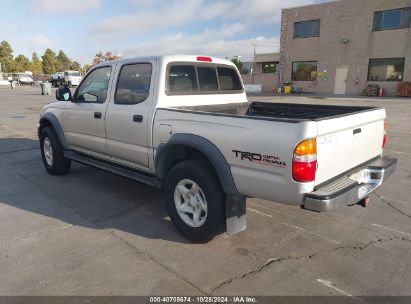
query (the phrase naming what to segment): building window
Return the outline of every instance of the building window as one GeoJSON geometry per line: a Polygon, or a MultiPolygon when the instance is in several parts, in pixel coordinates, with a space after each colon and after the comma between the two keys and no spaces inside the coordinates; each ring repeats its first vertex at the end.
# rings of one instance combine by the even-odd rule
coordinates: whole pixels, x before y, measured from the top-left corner
{"type": "Polygon", "coordinates": [[[374,21],[373,30],[376,31],[388,30],[404,28],[409,28],[411,20],[411,7],[407,7],[409,8],[404,8],[392,10],[383,11],[375,12],[374,15],[374,21]]]}
{"type": "Polygon", "coordinates": [[[319,37],[320,35],[320,20],[311,20],[313,21],[308,21],[298,22],[294,23],[294,38],[300,38],[319,37]]]}
{"type": "Polygon", "coordinates": [[[316,61],[302,61],[300,62],[293,62],[292,65],[292,80],[295,81],[313,81],[316,79],[317,75],[317,68],[318,62],[316,61]]]}
{"type": "Polygon", "coordinates": [[[277,63],[275,62],[265,62],[267,63],[262,63],[262,72],[265,73],[276,73],[276,69],[277,63]]]}
{"type": "Polygon", "coordinates": [[[405,63],[405,58],[382,58],[380,59],[370,59],[369,64],[368,81],[403,81],[403,74],[405,63]]]}

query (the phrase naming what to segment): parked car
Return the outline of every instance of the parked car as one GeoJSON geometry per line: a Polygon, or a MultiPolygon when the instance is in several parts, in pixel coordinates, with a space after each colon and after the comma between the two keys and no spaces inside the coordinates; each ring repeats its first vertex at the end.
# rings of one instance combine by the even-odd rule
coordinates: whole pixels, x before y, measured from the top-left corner
{"type": "Polygon", "coordinates": [[[17,73],[16,75],[18,84],[24,84],[33,85],[34,81],[32,76],[33,76],[32,72],[27,71],[23,73],[17,73]]]}
{"type": "Polygon", "coordinates": [[[386,114],[383,108],[252,102],[248,101],[237,69],[231,61],[202,56],[185,56],[181,55],[118,60],[101,63],[90,70],[73,94],[66,88],[60,88],[56,93],[57,101],[42,108],[38,129],[42,157],[45,168],[52,176],[69,173],[71,160],[114,173],[150,185],[162,188],[171,221],[186,238],[196,242],[207,242],[226,228],[229,235],[244,230],[246,225],[246,197],[254,197],[297,206],[316,211],[328,211],[362,201],[395,171],[397,160],[382,154],[386,140],[386,114]]]}

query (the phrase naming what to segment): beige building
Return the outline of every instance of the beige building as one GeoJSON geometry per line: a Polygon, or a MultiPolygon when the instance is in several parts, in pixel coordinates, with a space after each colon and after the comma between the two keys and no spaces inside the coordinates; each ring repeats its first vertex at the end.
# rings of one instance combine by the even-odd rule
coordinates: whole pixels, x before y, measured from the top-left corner
{"type": "Polygon", "coordinates": [[[341,0],[322,4],[286,9],[282,10],[281,29],[281,44],[280,48],[281,82],[292,81],[299,87],[306,91],[322,94],[340,94],[357,95],[369,84],[377,84],[384,89],[387,95],[395,95],[396,87],[400,81],[411,81],[411,33],[410,29],[411,13],[411,0],[341,0]]]}
{"type": "Polygon", "coordinates": [[[265,93],[271,92],[279,87],[279,69],[280,53],[266,53],[264,54],[255,54],[254,64],[249,62],[246,67],[246,68],[250,70],[250,73],[241,75],[243,80],[244,84],[257,84],[262,85],[262,91],[265,93]]]}

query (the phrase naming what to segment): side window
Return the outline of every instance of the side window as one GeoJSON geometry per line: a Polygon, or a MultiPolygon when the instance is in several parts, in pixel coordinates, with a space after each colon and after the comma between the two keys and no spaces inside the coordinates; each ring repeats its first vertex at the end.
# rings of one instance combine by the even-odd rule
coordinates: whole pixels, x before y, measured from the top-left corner
{"type": "Polygon", "coordinates": [[[170,67],[168,81],[168,88],[170,93],[174,93],[189,92],[198,91],[197,83],[197,79],[195,67],[192,65],[174,65],[170,67]]]}
{"type": "Polygon", "coordinates": [[[101,67],[103,68],[98,68],[91,72],[87,77],[82,83],[78,89],[76,96],[77,101],[83,102],[94,103],[104,103],[106,100],[109,82],[110,77],[111,73],[111,67],[101,67]]]}
{"type": "Polygon", "coordinates": [[[234,69],[230,68],[220,67],[217,68],[219,82],[221,91],[242,91],[242,85],[237,73],[234,69]]]}
{"type": "Polygon", "coordinates": [[[149,63],[142,63],[140,64],[136,64],[124,65],[121,69],[118,81],[117,86],[115,97],[115,104],[131,105],[140,103],[144,101],[148,98],[150,89],[150,85],[152,72],[152,65],[149,63]]]}
{"type": "Polygon", "coordinates": [[[215,68],[211,67],[202,67],[198,66],[197,69],[198,77],[199,81],[200,91],[217,91],[218,89],[218,85],[216,72],[215,68]]]}

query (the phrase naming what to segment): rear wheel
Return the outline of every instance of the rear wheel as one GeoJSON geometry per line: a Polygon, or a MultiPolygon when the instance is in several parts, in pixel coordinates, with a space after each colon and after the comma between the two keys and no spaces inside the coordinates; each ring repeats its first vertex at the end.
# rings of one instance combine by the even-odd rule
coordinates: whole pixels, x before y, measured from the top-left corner
{"type": "Polygon", "coordinates": [[[215,173],[199,161],[189,160],[178,164],[172,168],[167,176],[164,189],[167,208],[171,220],[179,232],[186,238],[194,242],[202,243],[209,241],[221,232],[225,221],[225,194],[215,173]]]}
{"type": "Polygon", "coordinates": [[[46,127],[42,129],[40,139],[40,146],[43,163],[46,169],[50,174],[55,175],[59,175],[66,174],[69,170],[71,165],[71,161],[63,156],[63,151],[54,130],[50,127],[46,127]]]}

